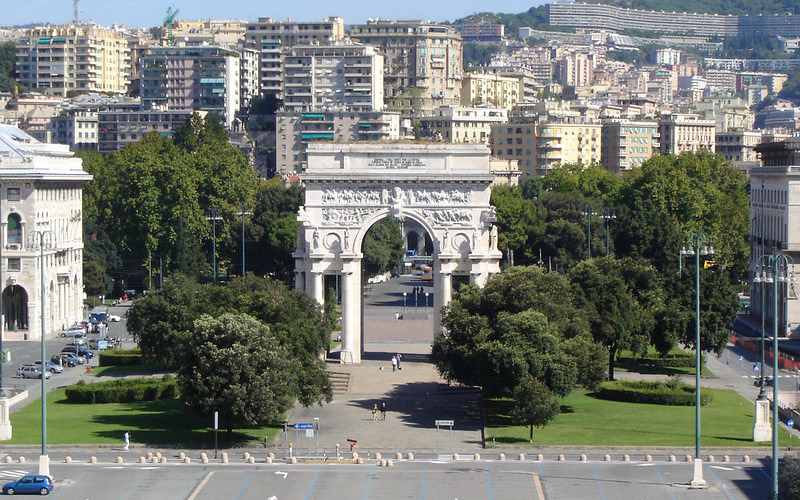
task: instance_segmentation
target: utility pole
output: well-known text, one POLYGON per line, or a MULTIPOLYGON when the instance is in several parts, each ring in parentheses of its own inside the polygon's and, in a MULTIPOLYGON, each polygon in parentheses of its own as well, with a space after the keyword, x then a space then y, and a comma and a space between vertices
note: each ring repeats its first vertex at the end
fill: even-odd
POLYGON ((242 276, 243 284, 246 280, 246 270, 245 247, 245 216, 251 215, 251 212, 247 212, 248 208, 246 204, 242 203, 240 206, 240 211, 235 214, 241 216, 241 264, 242 276))
POLYGON ((212 269, 213 275, 212 282, 216 284, 217 276, 216 251, 216 221, 223 219, 219 215, 218 208, 212 207, 209 212, 209 214, 205 219, 212 221, 212 269))

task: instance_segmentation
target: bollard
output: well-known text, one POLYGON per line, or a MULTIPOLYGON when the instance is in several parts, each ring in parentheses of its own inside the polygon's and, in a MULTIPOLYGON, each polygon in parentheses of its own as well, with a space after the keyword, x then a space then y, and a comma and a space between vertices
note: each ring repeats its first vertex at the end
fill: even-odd
POLYGON ((387 462, 385 461, 387 460, 381 459, 379 462, 379 466, 384 467, 385 467, 387 462))
POLYGON ((455 453, 452 455, 452 459, 457 461, 458 459, 459 461, 459 454, 455 453))
POLYGON ((588 461, 587 455, 583 454, 581 454, 579 458, 579 459, 581 462, 585 462, 588 461))
POLYGON ((270 464, 273 463, 273 458, 269 456, 267 456, 266 459, 266 463, 270 464))
POLYGON ((361 457, 357 458, 353 461, 357 464, 363 464, 364 462, 363 458, 359 458, 361 457))
POLYGON ((730 463, 730 456, 728 455, 724 455, 723 458, 723 462, 726 463, 730 463))
POLYGON ((153 458, 154 454, 151 452, 147 452, 146 454, 146 458, 149 460, 153 458))
POLYGON ((164 456, 163 456, 159 458, 160 462, 160 463, 165 464, 167 463, 167 458, 164 456))
POLYGON ((97 460, 96 456, 91 456, 89 460, 89 463, 94 464, 98 463, 97 462, 97 460))
POLYGON ((685 454, 685 461, 687 462, 691 462, 693 461, 692 456, 687 454, 686 456, 685 454))
POLYGON ((139 463, 141 464, 146 463, 146 458, 142 456, 143 457, 139 457, 138 462, 139 463))
POLYGON ((267 456, 271 459, 274 460, 275 456, 273 452, 269 452, 267 456))
POLYGON ((409 452, 407 456, 408 461, 409 460, 413 460, 414 459, 414 455, 413 452, 409 452))
POLYGON ((558 457, 558 461, 565 461, 565 456, 563 454, 559 454, 558 457))
POLYGON ((610 462, 612 458, 610 454, 606 454, 604 457, 604 461, 609 462, 610 462))
MULTIPOLYGON (((116 463, 121 464, 123 463, 123 458, 119 456, 117 457, 116 458, 116 463)), ((71 463, 71 458, 70 461, 71 463)), ((69 463, 68 461, 67 463, 69 463)))
POLYGON ((20 456, 18 460, 19 463, 25 463, 25 458, 24 456, 20 456))
POLYGON ((500 453, 498 457, 499 458, 497 459, 502 461, 506 459, 506 457, 504 453, 500 453))
POLYGON ((715 458, 714 455, 709 455, 707 459, 708 462, 715 462, 715 458))
POLYGON ((519 455, 518 453, 518 460, 522 461, 525 460, 525 455, 524 453, 520 453, 519 455))
POLYGON ((255 457, 251 456, 247 459, 248 463, 253 464, 255 463, 255 457))
POLYGON ((187 455, 183 452, 180 452, 178 456, 179 460, 183 460, 186 456, 187 455))
POLYGON ((354 452, 353 451, 352 456, 354 460, 358 458, 359 456, 358 452, 354 452))
POLYGON ((376 460, 380 460, 382 458, 382 454, 380 452, 376 452, 375 454, 375 458, 376 460))
POLYGON ((742 458, 742 462, 750 463, 750 457, 748 455, 744 455, 742 458))
POLYGON ((201 452, 200 457, 201 455, 201 459, 207 459, 208 457, 206 452, 201 452))
POLYGON ((630 456, 626 454, 624 455, 623 456, 623 461, 628 462, 630 462, 630 456))
POLYGON ((676 462, 676 456, 674 455, 670 455, 669 457, 669 461, 672 462, 676 462))
POLYGON ((244 460, 248 460, 250 457, 250 456, 249 452, 244 452, 243 454, 243 458, 244 460))
POLYGON ((201 456, 201 463, 204 464, 208 464, 209 462, 209 460, 207 456, 201 456))
POLYGON ((72 457, 70 456, 66 456, 65 459, 65 463, 72 463, 72 457))
POLYGON ((297 458, 293 456, 293 457, 290 458, 290 464, 297 464, 297 458))
POLYGON ((228 463, 228 456, 227 452, 222 452, 221 455, 221 463, 226 464, 228 463))
POLYGON ((150 460, 151 463, 159 463, 159 461, 158 457, 153 456, 150 460))
POLYGON ((183 461, 183 463, 189 464, 190 462, 191 464, 191 460, 190 457, 186 456, 183 461))
POLYGON ((645 456, 645 461, 648 462, 652 462, 653 460, 652 455, 649 455, 649 454, 645 456))
POLYGON ((480 454, 476 453, 475 455, 474 453, 473 459, 476 460, 480 460, 481 458, 480 454))
POLYGON ((9 456, 6 456, 4 460, 6 464, 7 463, 10 463, 14 460, 9 456))
POLYGON ((154 456, 160 460, 162 457, 162 456, 161 452, 156 452, 154 456))
POLYGON ((403 456, 402 457, 402 453, 398 452, 399 453, 396 453, 395 459, 398 460, 402 460, 403 456))
POLYGON ((392 460, 390 459, 386 461, 386 466, 389 467, 393 467, 393 465, 394 465, 392 460))
POLYGON ((537 460, 541 462, 542 460, 543 462, 544 458, 543 454, 538 454, 537 456, 537 460))

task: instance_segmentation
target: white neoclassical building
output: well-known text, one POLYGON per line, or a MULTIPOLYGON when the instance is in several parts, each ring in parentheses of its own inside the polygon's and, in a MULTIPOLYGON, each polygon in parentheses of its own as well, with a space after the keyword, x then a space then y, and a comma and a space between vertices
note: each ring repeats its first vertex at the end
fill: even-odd
POLYGON ((308 148, 308 167, 301 177, 305 185, 305 203, 297 216, 301 223, 295 260, 296 287, 323 303, 325 275, 340 275, 342 285, 342 362, 357 363, 361 361, 362 341, 362 242, 370 226, 387 216, 400 220, 410 247, 431 255, 434 286, 434 329, 439 332, 441 323, 441 308, 450 302, 455 281, 468 282, 483 286, 491 275, 498 273, 502 253, 498 251, 494 209, 489 203, 491 185, 494 179, 490 165, 489 150, 485 145, 340 143, 336 144, 310 144, 308 148))
POLYGON ((51 333, 82 319, 83 284, 82 279, 82 185, 92 177, 82 170, 82 161, 71 153, 66 145, 45 144, 12 126, 0 125, 0 289, 2 293, 2 318, 0 332, 6 340, 41 339, 41 304, 44 303, 44 332, 51 333), (41 241, 44 240, 44 283, 41 278, 41 241), (44 284, 44 302, 41 293, 44 284))

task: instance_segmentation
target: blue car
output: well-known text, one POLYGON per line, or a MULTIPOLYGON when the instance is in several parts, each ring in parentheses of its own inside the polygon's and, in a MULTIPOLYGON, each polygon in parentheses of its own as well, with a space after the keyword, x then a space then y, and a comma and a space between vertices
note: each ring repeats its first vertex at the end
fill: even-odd
POLYGON ((44 495, 49 494, 53 488, 53 482, 48 476, 40 475, 34 475, 30 474, 24 476, 13 482, 6 483, 2 488, 3 494, 9 495, 13 495, 17 493, 30 493, 44 495))

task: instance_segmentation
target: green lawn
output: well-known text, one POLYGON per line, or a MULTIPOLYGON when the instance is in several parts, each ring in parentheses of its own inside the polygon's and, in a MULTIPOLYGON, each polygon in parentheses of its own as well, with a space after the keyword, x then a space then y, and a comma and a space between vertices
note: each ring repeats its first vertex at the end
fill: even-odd
MULTIPOLYGON (((576 390, 562 400, 561 413, 543 428, 534 430, 534 445, 620 446, 679 446, 692 447, 695 443, 695 415, 693 406, 668 406, 628 403, 603 400, 593 397, 584 390, 576 390)), ((754 405, 733 391, 725 390, 714 390, 714 399, 709 405, 701 407, 701 445, 717 447, 771 446, 771 443, 753 443, 752 438, 752 427, 754 419, 754 405)), ((487 441, 499 444, 528 444, 529 429, 525 426, 514 426, 508 414, 513 403, 509 400, 487 400, 485 404, 487 441)), ((788 444, 788 433, 780 428, 779 440, 782 445, 788 444)))
MULTIPOLYGON (((178 399, 148 402, 109 404, 71 404, 66 401, 64 387, 50 392, 47 398, 47 443, 52 444, 94 444, 121 443, 123 433, 130 430, 132 443, 157 444, 184 444, 188 445, 213 444, 214 437, 211 421, 206 422, 187 415, 178 399)), ((13 439, 4 444, 41 444, 41 404, 39 400, 35 400, 11 414, 13 439)), ((281 429, 281 425, 246 429, 235 429, 230 442, 224 430, 219 431, 220 446, 263 443, 266 435, 271 442, 281 429)))
POLYGON ((168 364, 148 364, 146 365, 107 366, 97 367, 93 367, 92 374, 97 377, 103 376, 122 377, 129 375, 144 375, 161 374, 174 373, 174 369, 170 368, 168 364))
MULTIPOLYGON (((623 363, 618 361, 615 365, 615 370, 633 372, 645 374, 682 375, 695 375, 695 367, 657 367, 642 365, 634 363, 623 363)), ((716 375, 707 368, 704 364, 701 368, 701 377, 707 377, 716 378, 716 375)), ((667 354, 685 354, 688 352, 693 353, 693 351, 685 351, 676 345, 667 354)), ((629 357, 634 355, 631 351, 624 350, 619 352, 618 357, 629 357)), ((658 354, 656 350, 653 346, 648 346, 647 354, 652 355, 658 354)), ((706 357, 710 354, 705 354, 706 357)))

